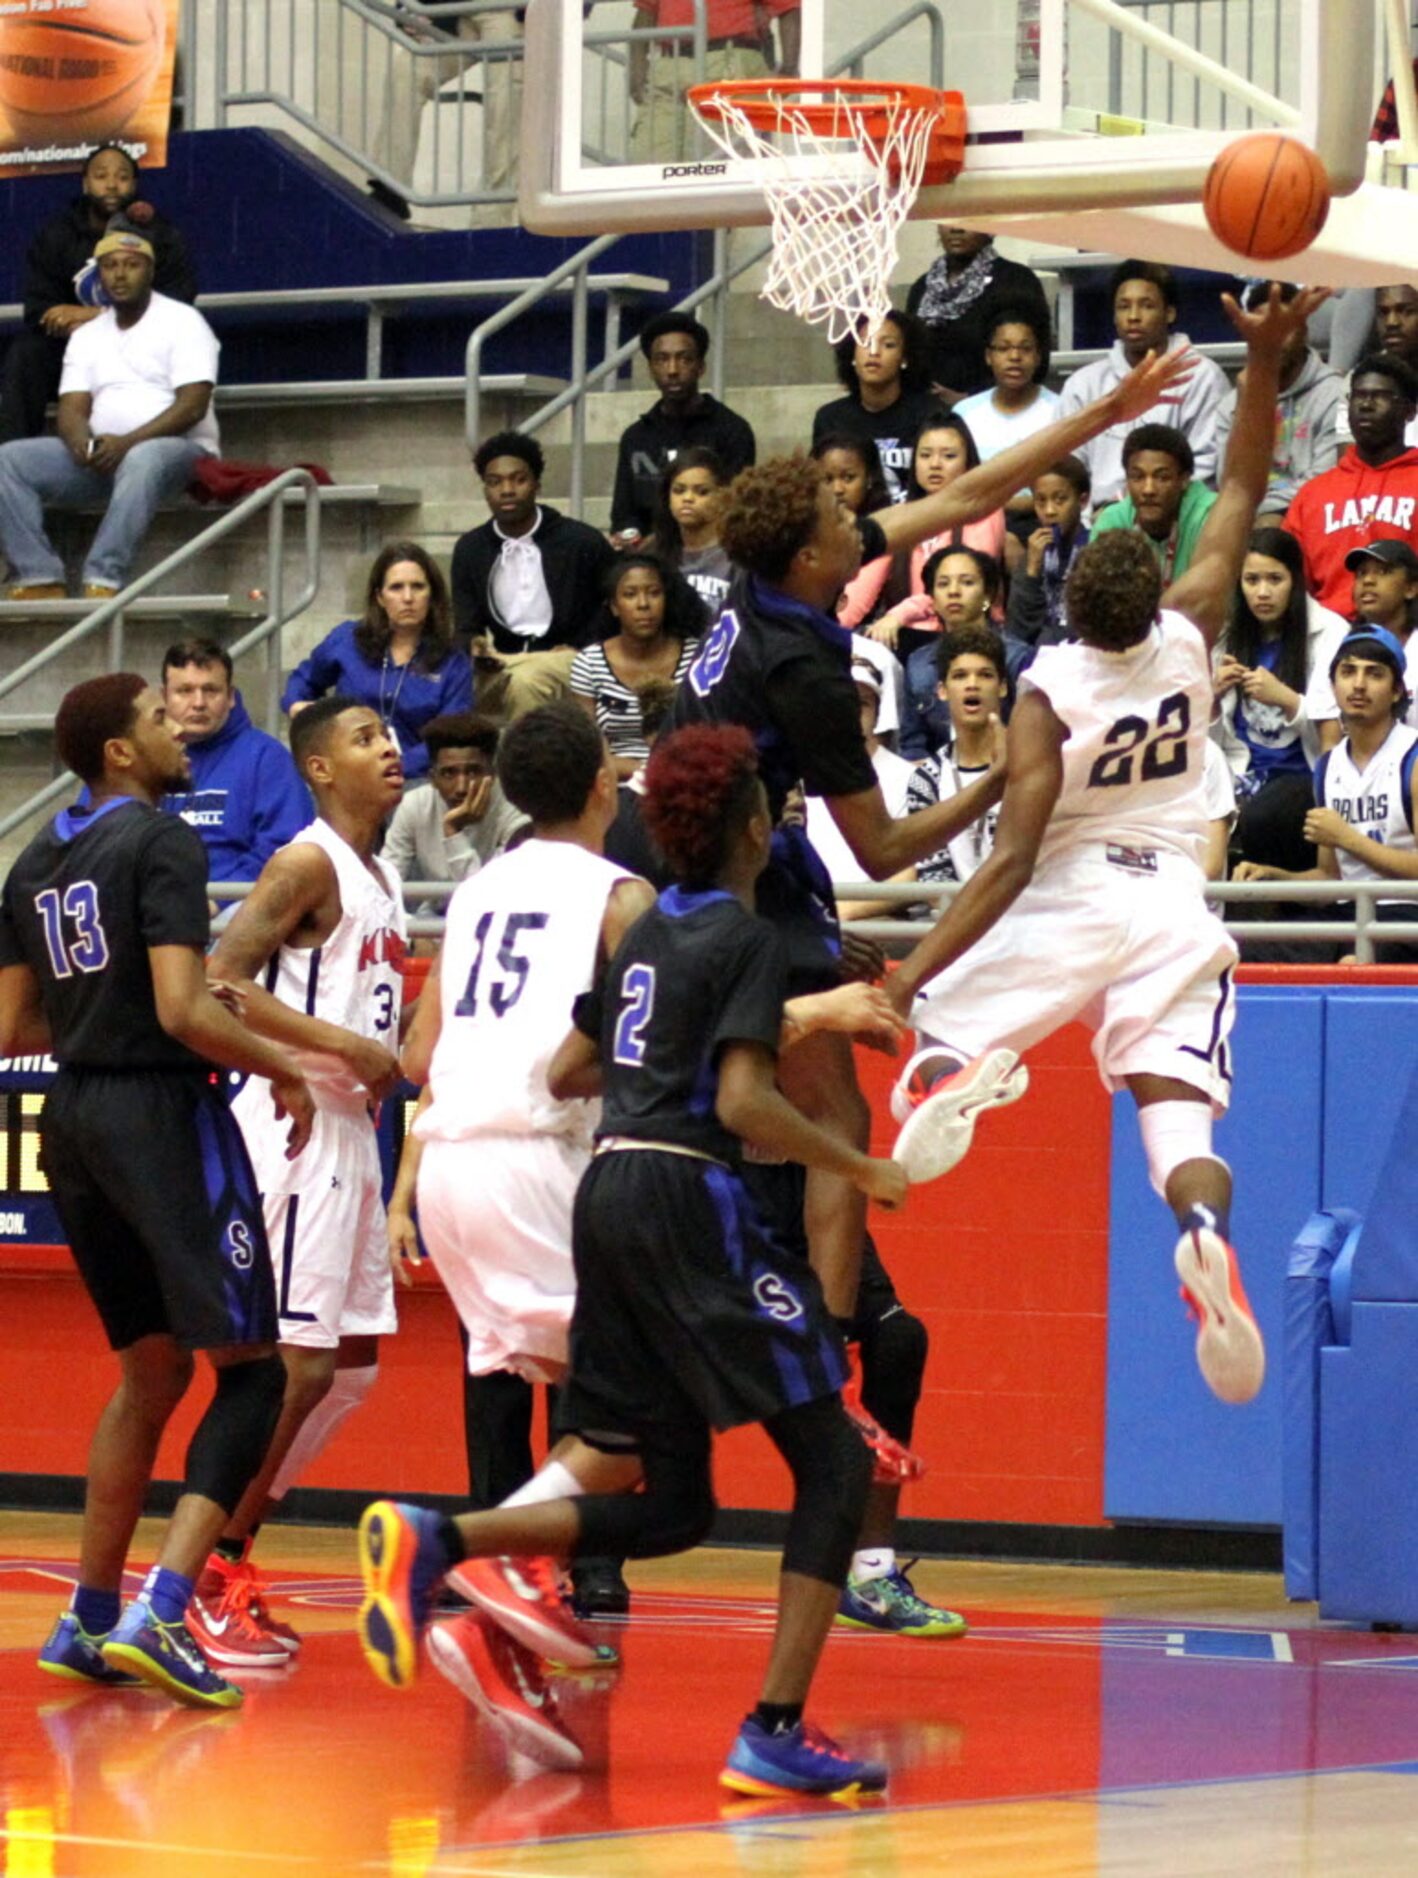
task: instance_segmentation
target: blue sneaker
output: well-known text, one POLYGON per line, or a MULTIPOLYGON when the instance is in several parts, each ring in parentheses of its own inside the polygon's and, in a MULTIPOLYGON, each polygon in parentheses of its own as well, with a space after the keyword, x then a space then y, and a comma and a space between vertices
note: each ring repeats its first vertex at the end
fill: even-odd
POLYGON ((449 1566, 438 1538, 440 1515, 411 1505, 384 1500, 369 1505, 361 1518, 358 1536, 360 1565, 366 1594, 358 1612, 358 1633, 367 1660, 376 1677, 392 1688, 407 1689, 416 1678, 418 1642, 428 1622, 436 1592, 449 1566))
POLYGON ((910 1637, 937 1638, 963 1635, 968 1627, 964 1618, 954 1611, 931 1605, 916 1594, 903 1568, 895 1568, 884 1576, 863 1580, 848 1579, 840 1598, 836 1621, 849 1627, 864 1628, 910 1637))
POLYGON ((239 1707, 244 1699, 242 1690, 222 1677, 211 1667, 183 1622, 168 1623, 158 1620, 148 1604, 136 1597, 121 1616, 118 1624, 101 1645, 102 1656, 106 1664, 131 1671, 139 1678, 191 1706, 223 1710, 239 1707))
POLYGON ((57 1620, 37 1659, 38 1666, 48 1673, 62 1678, 114 1687, 139 1687, 139 1678, 105 1662, 100 1649, 106 1637, 92 1635, 84 1630, 73 1610, 65 1610, 57 1620))
POLYGON ((771 1734, 752 1716, 746 1717, 719 1778, 721 1785, 746 1794, 816 1793, 849 1798, 860 1792, 884 1790, 888 1777, 887 1767, 879 1762, 851 1757, 819 1730, 803 1722, 787 1733, 771 1734))

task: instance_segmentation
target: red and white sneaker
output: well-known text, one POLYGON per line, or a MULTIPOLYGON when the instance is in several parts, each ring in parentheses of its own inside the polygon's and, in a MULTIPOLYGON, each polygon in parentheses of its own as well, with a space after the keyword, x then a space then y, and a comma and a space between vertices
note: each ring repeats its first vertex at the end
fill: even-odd
POLYGON ((189 1630, 210 1662, 224 1667, 281 1668, 291 1662, 292 1650, 262 1622, 252 1602, 253 1570, 248 1565, 232 1563, 212 1554, 198 1577, 185 1619, 189 1630))
POLYGON ((958 1060, 950 1051, 930 1045, 916 1053, 906 1065, 892 1090, 890 1101, 892 1116, 903 1124, 891 1155, 914 1185, 933 1180, 952 1170, 970 1149, 977 1117, 987 1110, 1012 1104, 1026 1093, 1029 1083, 1028 1071, 1012 1049, 993 1048, 932 1083, 927 1076, 932 1063, 938 1069, 958 1060))
POLYGON ((595 1641, 575 1616, 560 1589, 555 1565, 547 1558, 515 1558, 505 1557, 463 1560, 447 1574, 447 1581, 511 1636, 540 1655, 572 1669, 591 1667, 601 1661, 595 1641))
POLYGON ((427 1634, 427 1651, 435 1666, 513 1746, 549 1769, 575 1771, 583 1766, 584 1753, 560 1715, 536 1654, 518 1641, 489 1616, 479 1610, 432 1627, 427 1634))
POLYGON ((1265 1352, 1262 1338, 1244 1291, 1234 1250, 1218 1233, 1204 1226, 1193 1226, 1184 1231, 1176 1244, 1174 1263, 1181 1282, 1183 1299, 1197 1323, 1196 1358, 1204 1380, 1220 1401, 1235 1405, 1247 1403, 1258 1394, 1265 1376, 1265 1352))
POLYGON ((299 1654, 303 1639, 291 1625, 273 1614, 267 1602, 268 1583, 248 1556, 239 1567, 248 1576, 249 1590, 248 1605, 254 1619, 267 1632, 283 1644, 291 1655, 299 1654))
POLYGON ((919 1479, 926 1471, 924 1461, 883 1429, 861 1402, 860 1348, 852 1343, 848 1348, 849 1374, 841 1389, 842 1403, 849 1417, 857 1427, 873 1456, 873 1483, 878 1484, 894 1484, 919 1479))

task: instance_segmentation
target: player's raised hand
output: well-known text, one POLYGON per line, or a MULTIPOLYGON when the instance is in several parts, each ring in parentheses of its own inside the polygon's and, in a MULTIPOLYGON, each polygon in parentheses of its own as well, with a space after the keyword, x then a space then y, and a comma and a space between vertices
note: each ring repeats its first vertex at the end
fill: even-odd
POLYGON ((1143 415, 1160 403, 1180 401, 1167 394, 1179 393, 1196 368, 1199 357, 1189 344, 1164 353, 1150 352, 1107 397, 1106 402, 1112 406, 1112 422, 1126 421, 1143 415))
POLYGON ((1220 297, 1222 306, 1230 322, 1250 352, 1278 353, 1297 330, 1305 326, 1312 315, 1331 294, 1327 288, 1304 288, 1287 302, 1282 300, 1280 284, 1272 281, 1265 302, 1249 310, 1244 309, 1233 295, 1224 292, 1220 297))
POLYGON ((377 1103, 392 1093, 403 1078, 398 1059, 388 1048, 374 1040, 350 1033, 348 1042, 340 1054, 347 1066, 368 1090, 372 1100, 377 1103))
POLYGON ((854 1183, 867 1197, 889 1210, 897 1210, 903 1205, 907 1195, 909 1184, 903 1168, 893 1160, 872 1158, 863 1156, 854 1183))
POLYGON ((988 767, 991 772, 997 772, 1007 768, 1008 752, 1008 741, 1007 728, 996 713, 991 713, 987 721, 990 734, 989 760, 988 767))
POLYGON ((289 1074, 272 1080, 271 1087, 277 1119, 288 1118, 291 1123, 287 1134, 286 1159, 294 1161, 308 1143, 313 1127, 315 1108, 313 1097, 303 1077, 293 1069, 289 1074))

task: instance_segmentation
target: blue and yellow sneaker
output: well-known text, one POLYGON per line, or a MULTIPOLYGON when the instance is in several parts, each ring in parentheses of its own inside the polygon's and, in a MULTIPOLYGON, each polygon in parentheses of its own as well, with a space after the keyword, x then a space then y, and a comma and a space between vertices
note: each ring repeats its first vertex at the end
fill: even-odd
POLYGON ((884 1763, 851 1757, 820 1730, 802 1721, 785 1733, 770 1733, 751 1715, 745 1718, 720 1777, 720 1784, 735 1791, 757 1796, 791 1793, 827 1794, 835 1798, 850 1798, 859 1793, 881 1791, 887 1785, 888 1773, 884 1763))
POLYGON ((107 1636, 93 1636, 83 1629, 71 1608, 60 1615, 37 1658, 38 1666, 48 1673, 62 1678, 113 1687, 138 1687, 140 1678, 104 1661, 100 1649, 107 1636))
POLYGON ((440 1515, 406 1504, 383 1500, 369 1505, 361 1518, 358 1536, 360 1565, 366 1593, 356 1620, 362 1648, 373 1673, 389 1687, 404 1690, 412 1685, 417 1674, 418 1644, 431 1613, 434 1596, 450 1564, 438 1539, 440 1515))
POLYGON ((159 1621, 146 1601, 137 1597, 125 1610, 115 1628, 101 1644, 103 1662, 133 1674, 190 1706, 223 1710, 239 1707, 244 1699, 243 1691, 213 1670, 184 1623, 159 1621))
POLYGON ((943 1607, 935 1607, 917 1595, 903 1568, 896 1567, 881 1577, 861 1580, 848 1579, 841 1596, 836 1621, 845 1626, 875 1630, 903 1636, 933 1638, 961 1636, 968 1629, 965 1618, 943 1607))

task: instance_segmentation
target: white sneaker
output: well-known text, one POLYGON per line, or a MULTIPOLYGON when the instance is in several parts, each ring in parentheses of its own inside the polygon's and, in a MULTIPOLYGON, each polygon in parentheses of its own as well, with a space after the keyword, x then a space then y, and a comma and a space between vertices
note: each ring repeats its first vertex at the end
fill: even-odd
POLYGON ((1173 1260, 1182 1285, 1182 1296, 1197 1323, 1196 1358, 1204 1380, 1218 1399, 1235 1406, 1249 1402, 1258 1394, 1265 1376, 1264 1344, 1244 1291, 1234 1251, 1218 1233, 1204 1227, 1186 1229, 1177 1242, 1173 1260))
POLYGON ((917 1053, 907 1064, 891 1094, 892 1115, 904 1123, 891 1154, 913 1184, 934 1180, 953 1169, 970 1149, 977 1117, 986 1110, 1010 1105, 1027 1093, 1029 1073, 1014 1051, 1002 1047, 989 1050, 940 1081, 923 1096, 911 1091, 912 1078, 920 1065, 927 1060, 959 1061, 949 1052, 933 1046, 917 1053))

